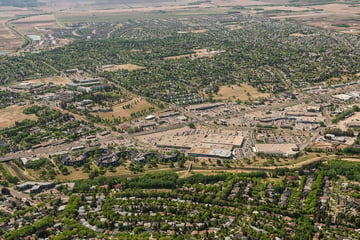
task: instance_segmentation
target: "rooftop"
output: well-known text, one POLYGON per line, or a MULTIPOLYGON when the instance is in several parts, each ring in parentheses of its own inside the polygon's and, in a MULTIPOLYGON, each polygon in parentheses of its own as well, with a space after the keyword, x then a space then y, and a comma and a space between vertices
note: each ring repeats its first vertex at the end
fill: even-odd
POLYGON ((188 134, 184 132, 176 135, 164 136, 155 144, 159 147, 164 147, 164 146, 168 147, 181 148, 192 148, 195 146, 199 147, 200 144, 227 145, 231 146, 231 148, 236 147, 240 147, 244 141, 244 137, 239 135, 229 133, 217 134, 211 133, 213 134, 192 134, 188 135, 188 134))

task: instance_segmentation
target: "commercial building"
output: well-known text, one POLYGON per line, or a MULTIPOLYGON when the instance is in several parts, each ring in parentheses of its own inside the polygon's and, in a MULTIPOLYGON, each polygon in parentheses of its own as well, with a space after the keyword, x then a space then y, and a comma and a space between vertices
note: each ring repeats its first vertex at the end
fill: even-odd
POLYGON ((180 115, 180 113, 178 112, 174 112, 170 111, 172 112, 166 112, 162 114, 161 114, 157 117, 161 118, 164 118, 176 116, 180 115))
POLYGON ((51 189, 55 187, 55 183, 53 182, 25 182, 25 183, 17 185, 16 188, 16 189, 20 191, 24 191, 29 190, 30 193, 34 193, 35 194, 40 193, 49 189, 51 189))
POLYGON ((224 106, 226 104, 224 103, 207 103, 203 104, 193 105, 186 108, 189 111, 197 111, 206 110, 218 107, 224 106))
POLYGON ((163 136, 157 143, 157 147, 164 148, 172 148, 189 150, 187 155, 198 157, 231 158, 233 149, 242 147, 244 139, 240 132, 228 131, 207 133, 195 130, 188 130, 190 131, 179 132, 174 135, 167 136, 163 136))
POLYGON ((191 149, 188 153, 189 156, 200 157, 219 158, 223 158, 227 159, 232 157, 232 147, 230 146, 223 148, 222 149, 220 145, 216 146, 212 146, 213 148, 207 147, 209 148, 204 147, 200 148, 195 148, 191 149))
POLYGON ((187 134, 185 131, 183 134, 179 134, 174 136, 164 136, 156 145, 159 147, 171 148, 175 148, 190 149, 194 147, 199 147, 200 144, 224 145, 228 145, 234 148, 239 148, 243 145, 244 138, 243 136, 229 133, 227 134, 187 134))

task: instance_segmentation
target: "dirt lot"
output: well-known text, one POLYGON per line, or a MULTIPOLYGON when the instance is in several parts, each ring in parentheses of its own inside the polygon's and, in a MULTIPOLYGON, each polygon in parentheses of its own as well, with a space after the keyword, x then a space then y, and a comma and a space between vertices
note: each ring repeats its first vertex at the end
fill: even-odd
POLYGON ((207 49, 196 49, 194 54, 187 54, 175 56, 171 56, 163 58, 166 60, 171 59, 178 59, 186 57, 194 58, 207 57, 211 57, 215 55, 224 52, 222 51, 210 51, 207 49))
POLYGON ((29 119, 36 120, 37 118, 34 114, 30 114, 28 115, 23 113, 23 110, 29 106, 22 106, 15 105, 2 109, 0 109, 0 128, 8 127, 9 126, 14 125, 16 121, 21 121, 25 119, 29 119))
POLYGON ((347 124, 353 122, 360 122, 360 112, 356 112, 355 114, 354 112, 354 115, 344 120, 340 121, 337 125, 340 129, 344 131, 348 129, 347 124))
POLYGON ((142 98, 135 98, 130 101, 113 106, 113 111, 109 112, 103 112, 95 113, 95 115, 97 115, 101 117, 101 118, 108 119, 119 118, 126 117, 127 118, 131 116, 131 113, 134 113, 154 106, 142 98), (129 108, 125 108, 124 110, 123 106, 126 106, 130 104, 132 106, 129 108))
POLYGON ((224 86, 220 87, 218 94, 214 96, 214 99, 227 100, 232 100, 234 101, 238 99, 242 101, 245 101, 251 99, 265 98, 270 96, 270 94, 266 93, 262 93, 253 87, 246 84, 241 84, 241 86, 236 85, 224 86))
POLYGON ((54 76, 52 77, 44 78, 31 80, 26 82, 37 83, 43 83, 45 84, 52 83, 56 85, 65 85, 67 83, 72 82, 69 78, 58 76, 54 76))
POLYGON ((140 69, 145 69, 145 67, 140 66, 132 64, 124 64, 120 65, 112 65, 112 67, 102 69, 105 71, 109 71, 110 72, 120 70, 125 70, 132 71, 140 69))

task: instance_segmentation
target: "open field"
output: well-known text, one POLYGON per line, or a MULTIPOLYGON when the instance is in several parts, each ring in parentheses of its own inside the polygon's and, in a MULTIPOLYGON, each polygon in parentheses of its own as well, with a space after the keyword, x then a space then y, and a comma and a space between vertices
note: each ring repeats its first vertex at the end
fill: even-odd
POLYGON ((125 22, 129 19, 136 20, 144 20, 160 18, 180 18, 197 16, 201 15, 205 16, 209 14, 226 14, 228 9, 229 8, 200 8, 178 7, 168 8, 162 7, 152 9, 153 8, 128 8, 117 10, 119 9, 104 11, 100 10, 95 12, 85 11, 76 10, 71 12, 59 12, 55 14, 57 18, 61 24, 84 22, 125 22))
POLYGON ((23 43, 23 40, 19 37, 14 34, 10 29, 6 27, 6 23, 8 21, 5 19, 0 19, 0 55, 2 55, 1 52, 5 52, 14 50, 15 49, 23 43))
POLYGON ((130 101, 116 105, 112 107, 113 111, 109 112, 100 112, 93 114, 99 116, 102 118, 107 119, 119 118, 126 117, 126 118, 130 117, 132 113, 138 112, 149 108, 154 106, 142 98, 135 98, 130 101), (127 106, 130 105, 129 109, 125 106, 127 106))
POLYGON ((207 57, 211 57, 215 55, 224 52, 222 51, 210 51, 207 49, 196 49, 194 54, 188 54, 173 56, 166 57, 164 58, 165 60, 174 59, 178 59, 182 58, 189 57, 193 59, 196 58, 207 57))
POLYGON ((145 69, 145 67, 140 66, 132 64, 124 64, 120 65, 112 65, 112 66, 108 68, 104 68, 104 71, 108 71, 110 72, 120 70, 125 70, 132 71, 141 69, 145 69))
POLYGON ((15 124, 15 122, 21 121, 25 119, 29 119, 36 120, 37 118, 34 114, 30 114, 28 115, 23 113, 23 110, 27 108, 29 106, 24 106, 12 105, 12 106, 2 109, 0 109, 0 128, 2 128, 10 126, 15 124))
POLYGON ((56 85, 65 85, 67 83, 72 82, 69 78, 65 77, 58 76, 55 76, 51 77, 45 78, 30 80, 26 82, 35 83, 42 83, 47 84, 52 83, 56 85))
POLYGON ((85 173, 79 168, 75 169, 71 168, 70 173, 71 174, 65 175, 57 175, 56 179, 62 181, 62 180, 71 181, 81 179, 88 179, 89 173, 85 173))
MULTIPOLYGON (((335 3, 318 5, 308 6, 302 6, 310 9, 302 12, 297 11, 284 13, 283 11, 278 14, 274 14, 270 18, 279 19, 293 19, 297 21, 305 24, 333 30, 342 32, 351 33, 360 33, 360 21, 359 17, 360 7, 359 5, 335 3)), ((266 10, 272 10, 269 8, 263 8, 266 10)), ((283 8, 276 7, 276 9, 281 9, 283 8)))
POLYGON ((38 12, 32 9, 21 8, 6 6, 0 6, 0 18, 3 19, 9 19, 14 17, 18 15, 21 15, 34 14, 38 12))
POLYGON ((341 130, 346 131, 348 129, 347 124, 353 122, 360 122, 360 112, 355 112, 353 116, 350 117, 338 122, 337 127, 339 127, 341 130))
POLYGON ((245 101, 251 99, 265 98, 270 96, 270 94, 266 93, 262 93, 253 87, 246 84, 241 84, 240 86, 236 85, 226 86, 221 86, 219 90, 217 95, 214 96, 214 99, 219 100, 234 100, 238 99, 242 101, 245 101))
POLYGON ((18 31, 22 33, 23 34, 38 34, 40 35, 45 33, 48 31, 44 28, 56 28, 60 27, 56 22, 54 15, 47 14, 45 15, 40 15, 32 16, 14 21, 12 23, 18 31))

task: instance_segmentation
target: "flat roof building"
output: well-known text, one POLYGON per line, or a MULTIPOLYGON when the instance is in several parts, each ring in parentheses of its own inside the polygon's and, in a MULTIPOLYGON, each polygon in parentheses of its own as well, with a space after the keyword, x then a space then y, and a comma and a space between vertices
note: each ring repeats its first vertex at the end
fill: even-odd
POLYGON ((213 134, 199 134, 189 135, 183 134, 185 135, 166 136, 162 137, 162 138, 156 145, 160 147, 179 148, 190 149, 195 145, 199 146, 199 144, 211 144, 226 145, 230 145, 232 148, 237 147, 241 147, 245 137, 238 135, 213 134))
POLYGON ((198 111, 205 110, 213 108, 220 107, 225 105, 225 103, 205 103, 203 104, 193 105, 186 108, 189 111, 198 111))
POLYGON ((200 157, 221 158, 231 158, 232 154, 232 151, 224 149, 218 149, 200 148, 194 148, 193 150, 192 148, 188 154, 189 156, 200 157))
POLYGON ((336 94, 338 95, 333 95, 334 98, 344 101, 347 101, 353 98, 353 96, 345 94, 336 94))

